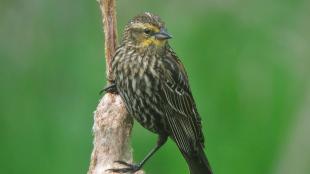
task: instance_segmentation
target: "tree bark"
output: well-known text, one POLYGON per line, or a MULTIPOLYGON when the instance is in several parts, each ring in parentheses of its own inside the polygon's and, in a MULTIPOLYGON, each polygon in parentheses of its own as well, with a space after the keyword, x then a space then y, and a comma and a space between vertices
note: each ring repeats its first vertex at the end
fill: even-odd
MULTIPOLYGON (((125 161, 132 164, 132 151, 130 145, 130 136, 133 124, 133 119, 129 117, 123 102, 119 95, 115 94, 107 93, 101 99, 94 114, 93 135, 94 133, 93 148, 88 174, 113 174, 107 169, 125 167, 113 162, 119 160, 125 161)), ((117 28, 115 6, 115 0, 98 0, 103 18, 103 26, 105 37, 105 48, 106 66, 108 82, 109 84, 111 81, 111 61, 117 45, 117 28)), ((138 174, 144 174, 143 170, 135 173, 138 174)))

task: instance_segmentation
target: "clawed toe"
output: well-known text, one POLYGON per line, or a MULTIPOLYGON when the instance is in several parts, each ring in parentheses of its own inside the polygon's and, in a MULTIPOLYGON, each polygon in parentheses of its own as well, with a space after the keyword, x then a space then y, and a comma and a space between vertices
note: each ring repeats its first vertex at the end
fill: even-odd
POLYGON ((122 161, 115 161, 113 162, 117 163, 130 167, 135 166, 132 164, 130 164, 126 162, 122 161))
POLYGON ((141 166, 139 165, 134 164, 130 164, 126 162, 122 161, 115 161, 115 163, 118 163, 122 165, 127 166, 126 168, 110 169, 107 170, 113 172, 118 173, 133 173, 139 170, 140 170, 141 166))
POLYGON ((118 93, 117 88, 115 83, 113 83, 103 89, 99 92, 100 95, 104 93, 104 92, 109 93, 117 94, 118 93))

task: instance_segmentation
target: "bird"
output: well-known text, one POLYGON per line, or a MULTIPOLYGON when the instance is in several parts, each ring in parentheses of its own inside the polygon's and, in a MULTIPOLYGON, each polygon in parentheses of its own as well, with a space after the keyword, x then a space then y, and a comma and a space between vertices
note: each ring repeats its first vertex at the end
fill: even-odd
POLYGON ((189 85, 188 76, 182 63, 167 41, 173 37, 168 32, 164 23, 158 15, 146 12, 132 18, 125 27, 122 39, 114 54, 111 62, 112 70, 110 79, 111 83, 104 90, 107 92, 116 93, 120 95, 129 114, 146 129, 158 135, 158 139, 156 145, 140 163, 132 164, 122 161, 114 161, 125 166, 122 168, 116 168, 108 169, 109 171, 119 173, 133 173, 141 169, 148 159, 167 142, 168 138, 173 140, 187 163, 189 168, 190 174, 213 174, 204 150, 204 136, 202 130, 201 118, 197 110, 195 102, 189 85))

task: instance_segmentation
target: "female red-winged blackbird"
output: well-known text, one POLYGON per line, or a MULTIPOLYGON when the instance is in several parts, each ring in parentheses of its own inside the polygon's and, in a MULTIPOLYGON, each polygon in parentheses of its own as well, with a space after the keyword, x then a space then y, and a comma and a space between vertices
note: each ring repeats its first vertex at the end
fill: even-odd
POLYGON ((185 70, 182 64, 170 47, 167 40, 171 38, 165 29, 164 24, 159 17, 149 13, 144 13, 133 18, 125 28, 122 42, 116 51, 112 61, 112 78, 114 83, 105 89, 109 92, 113 91, 119 93, 123 100, 129 113, 145 128, 159 135, 157 146, 140 163, 135 165, 120 161, 116 161, 126 166, 125 168, 109 170, 120 173, 133 172, 138 171, 149 158, 166 142, 168 137, 175 141, 182 154, 188 163, 191 174, 211 174, 212 172, 205 154, 203 150, 204 146, 204 140, 201 125, 201 120, 196 108, 194 100, 192 96, 185 70))

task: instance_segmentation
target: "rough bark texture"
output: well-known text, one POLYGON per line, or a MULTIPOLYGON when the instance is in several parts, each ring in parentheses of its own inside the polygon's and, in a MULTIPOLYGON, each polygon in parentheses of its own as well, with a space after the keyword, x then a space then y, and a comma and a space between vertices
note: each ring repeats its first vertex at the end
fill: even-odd
MULTIPOLYGON (((130 145, 130 138, 133 122, 132 118, 128 116, 123 102, 119 95, 111 94, 109 93, 104 95, 100 101, 94 114, 94 120, 93 131, 94 137, 93 144, 93 148, 88 174, 110 174, 114 173, 106 170, 106 169, 125 167, 113 162, 119 160, 120 160, 132 163, 132 151, 130 145)), ((100 8, 102 13, 105 38, 105 51, 107 75, 109 82, 111 78, 111 71, 110 66, 112 57, 115 51, 117 43, 117 30, 116 25, 115 4, 115 0, 99 0, 100 8)), ((143 170, 135 173, 138 174, 144 174, 143 170)))
POLYGON ((117 28, 115 4, 115 0, 98 0, 100 7, 102 16, 104 33, 105 35, 105 49, 106 67, 108 80, 111 80, 110 75, 111 77, 111 66, 110 66, 117 44, 117 28))
POLYGON ((93 127, 94 139, 93 143, 94 147, 91 157, 91 161, 89 169, 88 174, 98 174, 113 173, 106 171, 107 169, 123 167, 113 162, 117 160, 122 160, 132 162, 132 156, 131 149, 129 144, 130 134, 132 127, 132 119, 128 116, 125 108, 121 99, 118 95, 110 94, 106 94, 101 100, 97 107, 96 111, 94 113, 94 123, 93 127))

